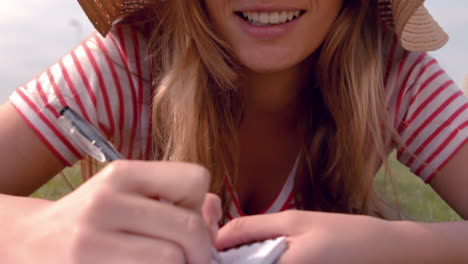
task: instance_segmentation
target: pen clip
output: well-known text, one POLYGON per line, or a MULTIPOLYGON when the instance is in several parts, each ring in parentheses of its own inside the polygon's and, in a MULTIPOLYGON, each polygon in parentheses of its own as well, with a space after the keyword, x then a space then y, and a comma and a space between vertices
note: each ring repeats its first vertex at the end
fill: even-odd
POLYGON ((79 147, 99 161, 103 162, 108 161, 110 162, 116 160, 123 159, 123 156, 114 148, 112 144, 108 141, 86 120, 67 106, 64 106, 60 112, 60 113, 63 118, 58 122, 64 131, 69 136, 71 140, 78 144, 79 147))
POLYGON ((91 156, 100 162, 106 162, 107 160, 103 152, 84 136, 80 132, 68 119, 63 116, 58 118, 58 124, 57 122, 59 128, 67 137, 72 142, 79 148, 84 152, 91 156))

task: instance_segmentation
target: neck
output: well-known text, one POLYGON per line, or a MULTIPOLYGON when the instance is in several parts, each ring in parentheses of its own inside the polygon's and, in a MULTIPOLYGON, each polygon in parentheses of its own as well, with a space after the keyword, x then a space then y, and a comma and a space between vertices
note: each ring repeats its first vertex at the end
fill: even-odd
POLYGON ((310 80, 310 60, 307 60, 293 68, 284 71, 271 73, 260 73, 249 71, 245 73, 244 84, 242 87, 242 94, 244 99, 245 115, 245 121, 252 120, 256 122, 263 122, 280 124, 286 122, 290 124, 290 122, 296 120, 301 107, 300 93, 302 89, 306 88, 310 80))

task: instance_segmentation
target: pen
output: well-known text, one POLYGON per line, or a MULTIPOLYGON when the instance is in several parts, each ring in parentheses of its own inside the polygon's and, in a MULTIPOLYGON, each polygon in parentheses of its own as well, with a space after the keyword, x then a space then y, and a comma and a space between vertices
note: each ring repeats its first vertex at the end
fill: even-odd
POLYGON ((89 154, 101 162, 112 161, 120 159, 124 157, 113 147, 111 143, 104 138, 96 129, 83 118, 70 108, 67 106, 60 110, 61 117, 59 119, 59 123, 62 127, 62 129, 69 134, 70 140, 74 141, 83 151, 89 154))
MULTIPOLYGON (((60 111, 61 116, 58 121, 59 126, 62 131, 63 132, 68 135, 69 140, 75 142, 78 147, 91 156, 101 162, 108 162, 116 160, 123 159, 123 156, 116 150, 112 144, 108 141, 88 122, 69 107, 65 106, 60 111)), ((212 260, 219 264, 223 262, 217 250, 212 247, 211 250, 212 260)))

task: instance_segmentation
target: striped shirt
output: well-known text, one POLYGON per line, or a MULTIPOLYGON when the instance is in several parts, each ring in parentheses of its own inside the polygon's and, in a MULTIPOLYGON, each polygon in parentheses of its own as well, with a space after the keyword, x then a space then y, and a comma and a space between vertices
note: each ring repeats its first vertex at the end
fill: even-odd
MULTIPOLYGON (((82 158, 84 153, 63 135, 57 125, 57 118, 62 107, 67 105, 74 109, 108 137, 127 159, 151 159, 151 97, 152 93, 150 65, 147 56, 147 41, 137 30, 127 25, 118 25, 113 28, 105 39, 95 33, 54 65, 29 82, 15 90, 10 99, 18 112, 56 156, 66 165, 71 165, 82 158)), ((399 148, 397 158, 427 183, 436 173, 457 151, 468 139, 468 101, 457 86, 438 64, 436 60, 426 53, 404 51, 393 33, 387 32, 384 37, 387 44, 384 55, 386 60, 384 81, 389 114, 401 138, 408 148, 399 148)), ((269 213, 288 209, 295 207, 293 185, 295 173, 293 169, 278 196, 262 213, 269 213)), ((231 190, 234 203, 230 218, 244 215, 236 194, 231 190)))
MULTIPOLYGON (((265 208, 258 214, 265 214, 278 212, 283 211, 290 209, 295 209, 297 206, 295 201, 294 182, 299 161, 299 157, 297 157, 292 169, 289 174, 285 183, 280 191, 273 201, 265 208)), ((247 215, 243 212, 237 193, 233 189, 231 182, 230 183, 229 178, 226 183, 229 194, 232 199, 230 209, 226 216, 227 221, 228 220, 247 215)))
POLYGON ((461 90, 440 66, 436 60, 426 53, 422 52, 408 52, 402 48, 394 34, 386 34, 386 43, 391 43, 386 51, 387 56, 386 71, 384 79, 389 114, 399 135, 406 148, 399 148, 397 154, 398 160, 411 169, 412 172, 420 177, 427 183, 468 140, 468 113, 467 109, 468 101, 461 90))
POLYGON ((79 113, 106 136, 127 159, 150 159, 151 131, 150 115, 151 85, 151 77, 149 65, 145 51, 147 42, 139 32, 128 26, 120 26, 114 28, 107 38, 103 38, 96 33, 91 36, 57 63, 39 75, 31 81, 20 87, 11 95, 10 100, 18 111, 37 133, 48 147, 52 150, 63 163, 70 166, 82 158, 84 154, 75 144, 67 139, 61 132, 56 122, 61 108, 67 105, 79 113))

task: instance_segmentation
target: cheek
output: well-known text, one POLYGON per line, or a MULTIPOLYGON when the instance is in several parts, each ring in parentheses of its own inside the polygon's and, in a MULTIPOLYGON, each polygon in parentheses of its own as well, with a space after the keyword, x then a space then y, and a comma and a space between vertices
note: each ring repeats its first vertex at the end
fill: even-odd
POLYGON ((210 18, 217 32, 227 43, 230 47, 234 55, 242 65, 256 72, 274 72, 286 70, 299 64, 319 48, 325 39, 341 8, 341 0, 319 0, 309 5, 309 9, 297 23, 283 36, 276 39, 268 40, 260 40, 252 36, 245 32, 240 25, 239 17, 233 14, 231 9, 227 5, 227 0, 206 0, 206 4, 210 18))
MULTIPOLYGON (((205 0, 205 4, 209 18, 219 35, 224 35, 223 32, 224 32, 226 16, 229 11, 228 0, 205 0)), ((195 0, 191 0, 189 1, 193 1, 195 0)))

